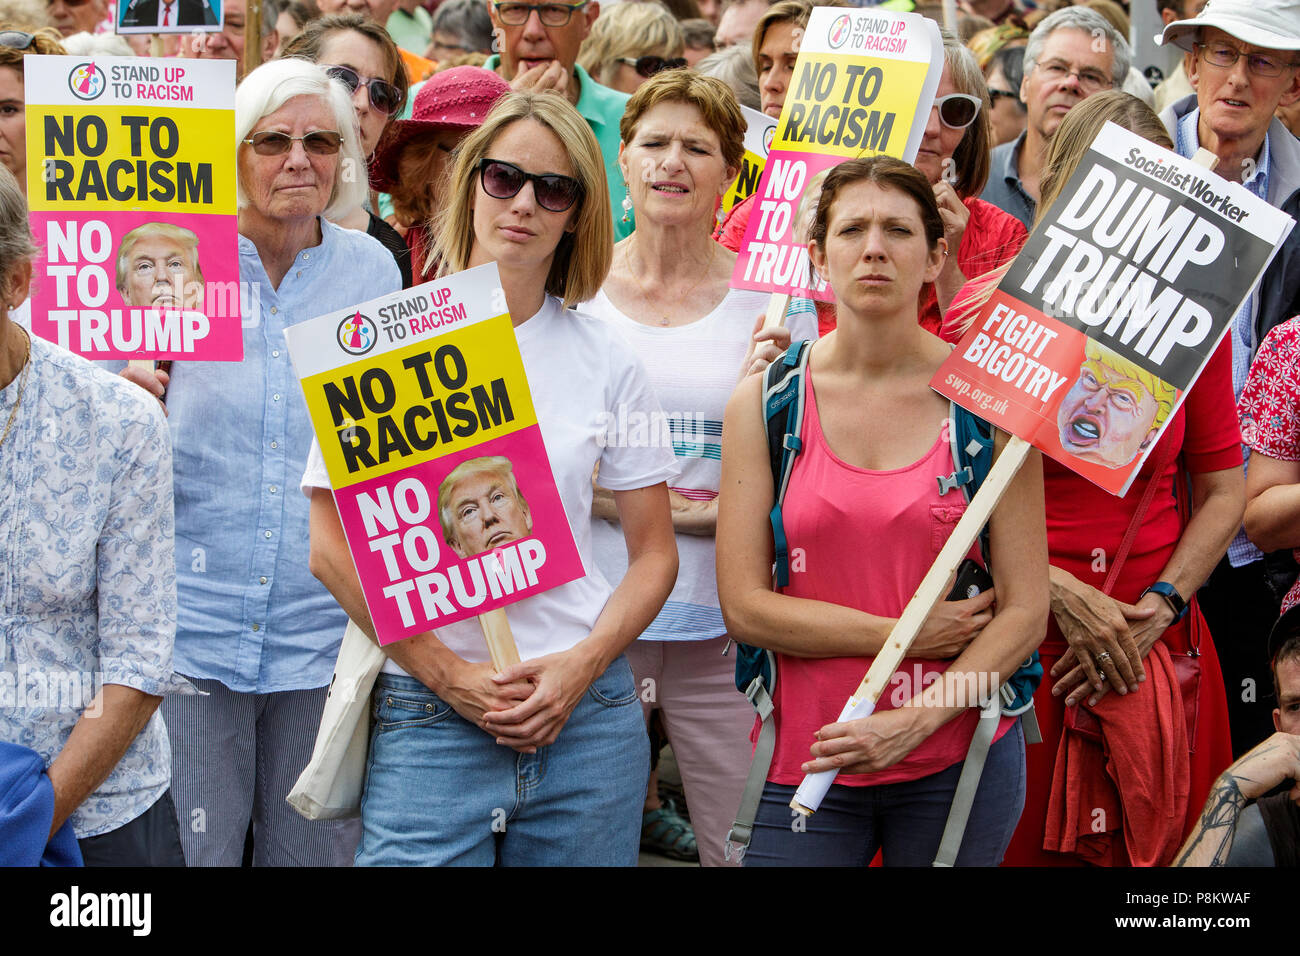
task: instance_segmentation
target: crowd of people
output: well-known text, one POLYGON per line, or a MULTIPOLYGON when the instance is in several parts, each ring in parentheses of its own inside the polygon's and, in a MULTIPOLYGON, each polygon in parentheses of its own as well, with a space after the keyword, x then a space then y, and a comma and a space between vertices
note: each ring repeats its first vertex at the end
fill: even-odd
MULTIPOLYGON (((881 156, 847 160, 828 173, 807 220, 808 259, 834 301, 793 300, 782 327, 763 324, 769 296, 730 285, 756 199, 721 208, 743 162, 747 107, 778 118, 791 92, 811 0, 554 0, 267 0, 249 38, 244 0, 225 0, 206 33, 115 36, 112 0, 0 0, 0 811, 0 862, 100 865, 635 865, 642 848, 707 865, 1296 865, 1300 860, 1300 496, 1300 228, 1290 233, 1181 405, 1158 377, 1107 349, 1090 349, 1072 405, 1117 457, 1148 455, 1127 494, 1115 498, 1056 461, 1030 452, 967 558, 984 584, 935 605, 899 670, 915 678, 856 720, 840 715, 967 507, 945 484, 974 456, 997 461, 1009 438, 942 399, 928 385, 1108 122, 1185 157, 1208 149, 1220 175, 1300 219, 1300 1, 1154 0, 1180 65, 1158 85, 1134 67, 1126 7, 1111 0, 967 0, 943 44, 943 68, 914 163, 881 156), (385 646, 373 692, 363 790, 356 816, 309 820, 285 800, 311 756, 346 626, 376 635, 284 336, 288 326, 485 263, 496 263, 550 465, 585 574, 507 609, 522 662, 496 667, 472 618, 385 646), (245 314, 242 362, 91 363, 31 334, 33 267, 23 83, 25 57, 69 53, 234 59, 239 271, 245 314), (613 412, 665 419, 669 442, 624 442, 606 432, 613 412), (805 773, 839 771, 812 818, 789 809, 805 773), (966 699, 960 689, 1016 683, 1016 707, 966 699), (36 680, 86 690, 73 708, 28 692, 36 680), (770 398, 781 374, 798 411, 776 432, 770 398), (764 681, 738 678, 741 644, 767 662, 764 681), (665 793, 657 763, 666 739, 682 791, 665 793)), ((116 286, 127 305, 180 308, 204 283, 193 232, 169 226, 135 230, 121 241, 116 286)), ((497 489, 492 503, 443 526, 462 557, 530 510, 507 460, 487 458, 457 477, 497 489)), ((175 0, 124 12, 160 24, 175 0)))

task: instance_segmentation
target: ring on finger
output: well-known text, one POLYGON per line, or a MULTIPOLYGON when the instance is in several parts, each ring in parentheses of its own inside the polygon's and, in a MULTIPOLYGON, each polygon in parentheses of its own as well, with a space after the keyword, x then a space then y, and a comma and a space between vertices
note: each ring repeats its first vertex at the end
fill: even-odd
POLYGON ((1099 654, 1097 654, 1095 658, 1098 663, 1104 663, 1110 661, 1111 655, 1108 651, 1104 651, 1099 654))

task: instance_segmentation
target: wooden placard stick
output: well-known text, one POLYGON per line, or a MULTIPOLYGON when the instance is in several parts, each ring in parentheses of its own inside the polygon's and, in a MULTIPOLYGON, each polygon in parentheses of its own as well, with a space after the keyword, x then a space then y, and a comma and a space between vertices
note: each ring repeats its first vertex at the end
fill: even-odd
POLYGON ((504 608, 498 608, 476 616, 485 637, 493 666, 500 671, 513 664, 521 663, 521 659, 515 643, 507 616, 504 608))
POLYGON ((774 293, 770 296, 767 311, 761 328, 765 330, 783 326, 791 299, 791 293, 785 292, 783 293, 774 293))
POLYGON ((956 0, 943 0, 942 5, 942 9, 945 29, 956 36, 958 31, 958 13, 956 0))
POLYGON ((261 65, 262 37, 261 25, 263 12, 261 0, 248 0, 246 11, 244 32, 245 42, 242 64, 244 77, 261 65))
MULTIPOLYGON (((893 674, 903 659, 933 608, 943 599, 949 582, 1032 449, 1025 440, 1012 436, 993 465, 988 475, 895 625, 885 645, 876 656, 867 674, 840 714, 839 721, 862 718, 870 715, 893 674)), ((790 804, 791 808, 806 816, 815 812, 837 775, 835 770, 806 775, 790 804)))

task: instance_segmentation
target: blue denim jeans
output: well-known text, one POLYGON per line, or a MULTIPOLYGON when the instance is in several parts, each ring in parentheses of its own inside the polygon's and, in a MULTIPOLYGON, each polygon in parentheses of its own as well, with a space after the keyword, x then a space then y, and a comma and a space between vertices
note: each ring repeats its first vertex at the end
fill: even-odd
MULTIPOLYGON (((832 786, 817 812, 810 818, 799 817, 788 805, 797 787, 768 782, 763 791, 750 847, 743 860, 744 866, 867 866, 880 849, 885 866, 931 866, 937 852, 963 765, 959 763, 943 771, 915 780, 869 787, 832 786)), ((1019 721, 990 748, 956 861, 957 866, 997 866, 1001 861, 1023 809, 1026 789, 1025 745, 1019 721)))
POLYGON ((373 722, 362 807, 363 836, 356 857, 357 865, 635 866, 638 855, 641 817, 649 768, 648 745, 631 669, 622 655, 587 690, 554 743, 528 756, 496 744, 494 738, 461 717, 444 701, 414 678, 380 674, 373 695, 373 722))

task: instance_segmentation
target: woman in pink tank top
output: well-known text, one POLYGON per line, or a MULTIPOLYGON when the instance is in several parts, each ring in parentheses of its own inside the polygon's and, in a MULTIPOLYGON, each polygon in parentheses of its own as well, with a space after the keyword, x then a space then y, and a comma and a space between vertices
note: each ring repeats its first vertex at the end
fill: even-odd
MULTIPOLYGON (((936 607, 870 717, 838 723, 840 709, 858 684, 966 507, 960 495, 940 495, 937 478, 955 471, 947 437, 948 405, 928 385, 950 348, 914 320, 918 293, 941 269, 947 252, 942 219, 929 182, 914 167, 886 156, 844 163, 828 174, 811 232, 810 255, 814 267, 828 278, 837 298, 837 329, 813 346, 807 373, 802 443, 782 508, 791 557, 790 586, 772 591, 773 540, 767 518, 774 495, 758 375, 743 381, 727 406, 718 523, 718 587, 727 630, 738 639, 779 653, 775 705, 776 746, 745 864, 867 864, 880 849, 886 865, 927 865, 934 859, 978 715, 978 701, 961 699, 964 688, 987 688, 1013 673, 1043 637, 1049 607, 1041 460, 1033 452, 989 521, 994 591, 936 607), (816 815, 794 819, 788 802, 805 773, 834 769, 840 773, 816 815)), ((997 865, 1019 817, 1024 797, 1024 743, 1017 719, 1003 718, 976 791, 957 864, 997 865)))

